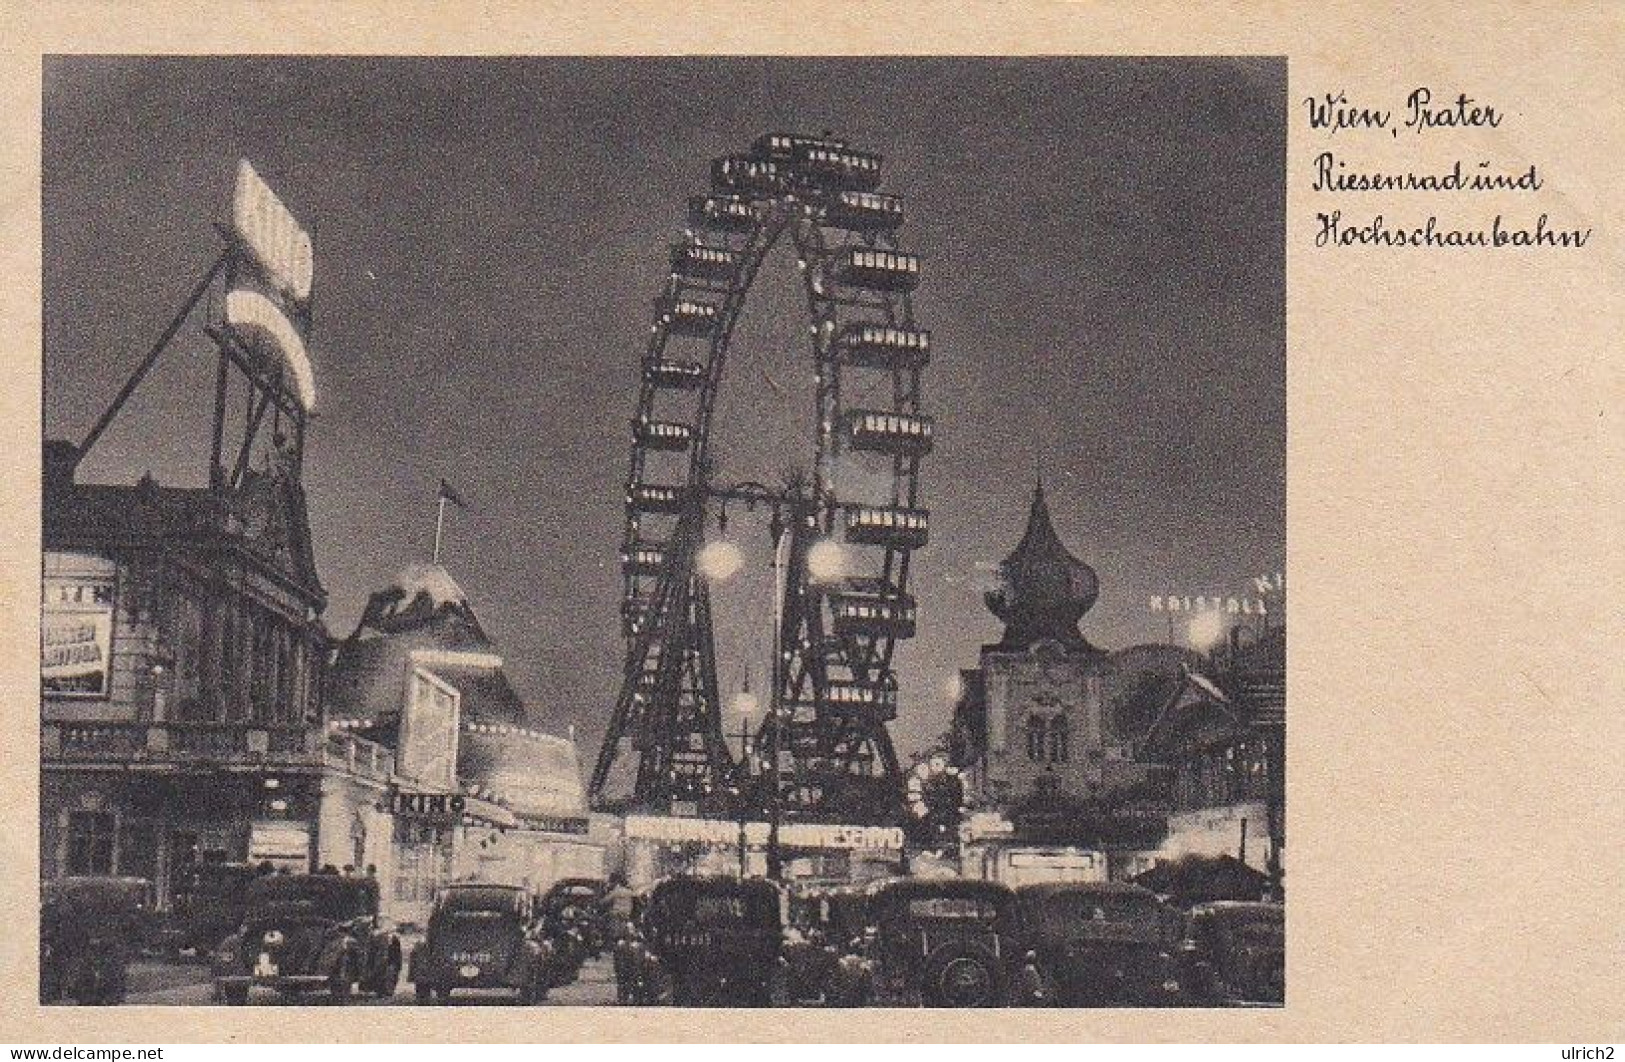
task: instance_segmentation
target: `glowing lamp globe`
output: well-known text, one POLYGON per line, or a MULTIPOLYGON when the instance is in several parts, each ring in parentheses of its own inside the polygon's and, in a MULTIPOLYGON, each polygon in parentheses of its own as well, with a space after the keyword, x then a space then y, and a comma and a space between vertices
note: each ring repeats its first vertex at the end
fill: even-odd
POLYGON ((1223 615, 1215 610, 1200 613, 1191 620, 1189 634, 1192 647, 1204 652, 1210 651, 1225 638, 1226 628, 1223 615))
POLYGON ((718 540, 705 543, 699 552, 696 559, 698 570, 708 579, 715 581, 722 581, 732 577, 744 565, 744 555, 737 545, 725 540, 718 540))
POLYGON ((814 581, 820 583, 830 583, 842 579, 848 573, 848 558, 845 550, 837 540, 825 538, 820 540, 810 547, 807 556, 807 565, 809 574, 814 581))

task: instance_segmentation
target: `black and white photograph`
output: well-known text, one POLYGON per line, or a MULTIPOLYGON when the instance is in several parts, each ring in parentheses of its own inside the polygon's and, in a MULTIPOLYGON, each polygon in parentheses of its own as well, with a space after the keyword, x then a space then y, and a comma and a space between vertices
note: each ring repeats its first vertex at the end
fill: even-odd
MULTIPOLYGON (((1284 56, 434 57, 50 54, 43 57, 40 208, 43 228, 38 1001, 57 1005, 805 1008, 1282 1008, 1292 996, 1287 958, 1287 60, 1284 56)), ((452 1033, 478 1015, 440 1012, 452 1033)))

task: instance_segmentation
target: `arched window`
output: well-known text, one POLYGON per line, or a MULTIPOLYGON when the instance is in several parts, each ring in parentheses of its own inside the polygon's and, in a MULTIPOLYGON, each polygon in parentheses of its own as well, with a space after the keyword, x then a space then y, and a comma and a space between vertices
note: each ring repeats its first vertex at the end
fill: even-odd
POLYGON ((1044 763, 1046 756, 1046 741, 1048 728, 1046 719, 1043 715, 1033 714, 1027 718, 1027 754, 1029 761, 1036 763, 1044 763))
POLYGON ((1069 763, 1069 725, 1066 716, 1056 716, 1050 722, 1049 729, 1048 758, 1051 763, 1069 763))

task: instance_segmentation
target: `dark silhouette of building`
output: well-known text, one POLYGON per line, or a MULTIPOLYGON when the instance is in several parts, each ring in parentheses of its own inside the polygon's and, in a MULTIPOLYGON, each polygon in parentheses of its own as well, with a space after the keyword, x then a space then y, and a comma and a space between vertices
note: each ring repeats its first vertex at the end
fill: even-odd
POLYGON ((71 443, 46 444, 43 498, 41 857, 44 876, 117 873, 155 880, 162 903, 195 862, 267 861, 307 867, 312 856, 324 758, 321 673, 328 639, 320 618, 326 601, 313 558, 304 495, 295 470, 273 454, 259 470, 246 470, 238 486, 169 487, 146 477, 134 485, 89 484, 77 481, 78 452, 71 443))

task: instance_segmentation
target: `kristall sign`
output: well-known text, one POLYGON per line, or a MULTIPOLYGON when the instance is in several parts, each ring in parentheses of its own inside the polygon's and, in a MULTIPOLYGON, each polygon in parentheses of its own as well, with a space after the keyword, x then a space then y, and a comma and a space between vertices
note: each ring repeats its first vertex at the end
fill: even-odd
POLYGON ((1260 598, 1214 595, 1152 595, 1149 600, 1149 610, 1155 613, 1188 613, 1219 612, 1230 615, 1267 615, 1268 610, 1265 600, 1260 598))
POLYGON ((261 268, 268 282, 281 293, 302 304, 310 297, 313 280, 313 250, 311 238, 247 160, 240 160, 232 203, 232 228, 238 240, 261 268))

